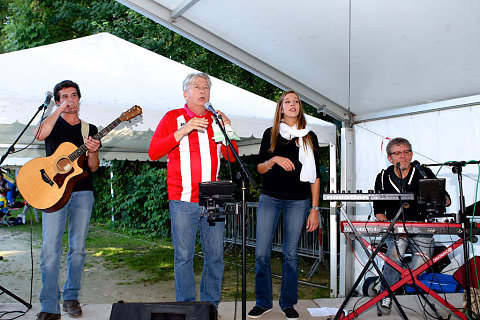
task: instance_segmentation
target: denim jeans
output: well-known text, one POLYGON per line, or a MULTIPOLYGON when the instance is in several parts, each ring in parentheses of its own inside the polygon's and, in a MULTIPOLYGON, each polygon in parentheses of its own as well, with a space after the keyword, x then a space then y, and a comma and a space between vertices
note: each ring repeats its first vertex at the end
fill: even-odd
POLYGON ((300 237, 308 211, 310 200, 284 200, 261 194, 259 200, 257 212, 256 239, 255 264, 255 281, 256 305, 264 309, 269 309, 273 306, 272 283, 271 260, 272 242, 281 213, 283 212, 283 256, 281 293, 279 303, 282 310, 292 307, 298 302, 298 269, 297 248, 300 237))
MULTIPOLYGON (((430 258, 434 245, 433 236, 429 235, 415 235, 407 237, 396 237, 388 236, 386 240, 387 247, 387 251, 386 255, 400 266, 406 268, 407 266, 401 262, 401 258, 403 258, 408 247, 410 247, 412 254, 412 260, 409 266, 412 270, 414 270, 423 264, 427 260, 430 258)), ((391 286, 400 280, 401 276, 399 272, 389 265, 390 264, 384 263, 383 274, 387 283, 391 286)), ((382 283, 382 292, 385 288, 382 283)))
POLYGON ((60 298, 61 300, 59 285, 60 259, 62 254, 62 238, 65 231, 67 219, 69 228, 68 232, 69 250, 67 256, 67 278, 63 290, 63 300, 78 300, 78 295, 81 285, 81 279, 85 256, 85 242, 88 232, 92 208, 93 208, 94 198, 93 191, 79 191, 72 193, 71 197, 65 206, 59 210, 54 212, 44 212, 42 216, 42 231, 43 241, 41 253, 41 262, 40 266, 42 275, 42 288, 40 293, 41 311, 44 312, 60 314, 60 298))
POLYGON ((200 295, 201 301, 210 302, 216 306, 220 303, 223 276, 224 270, 224 261, 223 257, 224 251, 223 243, 225 228, 225 221, 218 221, 211 225, 207 221, 208 216, 201 215, 205 213, 205 208, 201 206, 197 203, 174 200, 169 200, 169 207, 171 219, 172 241, 174 248, 174 265, 176 301, 196 301, 196 296, 195 281, 194 276, 193 263, 197 230, 200 230, 200 237, 204 256, 203 263, 203 270, 200 287, 200 295))

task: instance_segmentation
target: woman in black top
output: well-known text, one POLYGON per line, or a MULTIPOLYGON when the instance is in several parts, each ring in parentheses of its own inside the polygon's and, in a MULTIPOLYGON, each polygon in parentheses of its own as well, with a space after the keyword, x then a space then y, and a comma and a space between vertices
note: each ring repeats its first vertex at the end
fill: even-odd
POLYGON ((283 256, 281 293, 279 304, 288 319, 298 319, 298 314, 293 306, 298 302, 298 270, 297 249, 299 240, 305 220, 307 217, 306 230, 311 232, 318 228, 319 223, 318 208, 320 188, 318 161, 319 153, 318 139, 314 133, 308 129, 300 99, 294 91, 288 91, 282 95, 277 104, 273 127, 266 130, 262 139, 257 168, 258 172, 263 175, 263 185, 259 201, 257 213, 255 276, 256 305, 248 314, 248 318, 258 318, 273 308, 271 265, 270 261, 271 257, 272 243, 277 224, 283 211, 283 256))

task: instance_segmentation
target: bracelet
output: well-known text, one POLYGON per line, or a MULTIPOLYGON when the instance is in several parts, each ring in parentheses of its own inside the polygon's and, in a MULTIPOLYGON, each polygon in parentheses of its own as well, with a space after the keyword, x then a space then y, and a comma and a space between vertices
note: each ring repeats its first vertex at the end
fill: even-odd
POLYGON ((314 210, 319 211, 319 206, 312 206, 311 209, 314 210))
POLYGON ((268 160, 264 162, 265 167, 266 165, 267 170, 270 170, 272 168, 270 167, 269 167, 267 163, 269 160, 268 160))

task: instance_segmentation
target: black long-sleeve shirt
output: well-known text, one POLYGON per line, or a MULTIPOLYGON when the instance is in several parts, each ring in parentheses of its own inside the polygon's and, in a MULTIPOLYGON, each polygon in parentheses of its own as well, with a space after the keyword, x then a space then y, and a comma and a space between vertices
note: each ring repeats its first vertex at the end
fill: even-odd
MULTIPOLYGON (((275 156, 285 157, 291 160, 294 164, 296 170, 288 171, 276 164, 268 171, 262 175, 263 179, 262 193, 276 198, 288 200, 301 200, 308 199, 311 195, 311 183, 300 181, 300 174, 302 166, 299 160, 299 148, 296 144, 296 139, 286 140, 280 136, 274 149, 273 153, 269 151, 271 144, 271 132, 272 128, 268 128, 264 132, 258 157, 258 164, 263 163, 275 156)), ((314 148, 313 152, 315 158, 317 178, 320 178, 319 164, 319 148, 317 136, 311 130, 309 133, 311 137, 314 148)))

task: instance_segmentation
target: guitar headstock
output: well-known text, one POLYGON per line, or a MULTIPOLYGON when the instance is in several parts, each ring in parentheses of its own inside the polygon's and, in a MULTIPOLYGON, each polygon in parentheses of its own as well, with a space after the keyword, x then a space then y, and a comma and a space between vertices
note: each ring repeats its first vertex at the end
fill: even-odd
POLYGON ((136 105, 134 106, 128 110, 122 113, 119 119, 123 121, 127 121, 130 120, 135 117, 142 114, 142 109, 140 106, 136 105))

